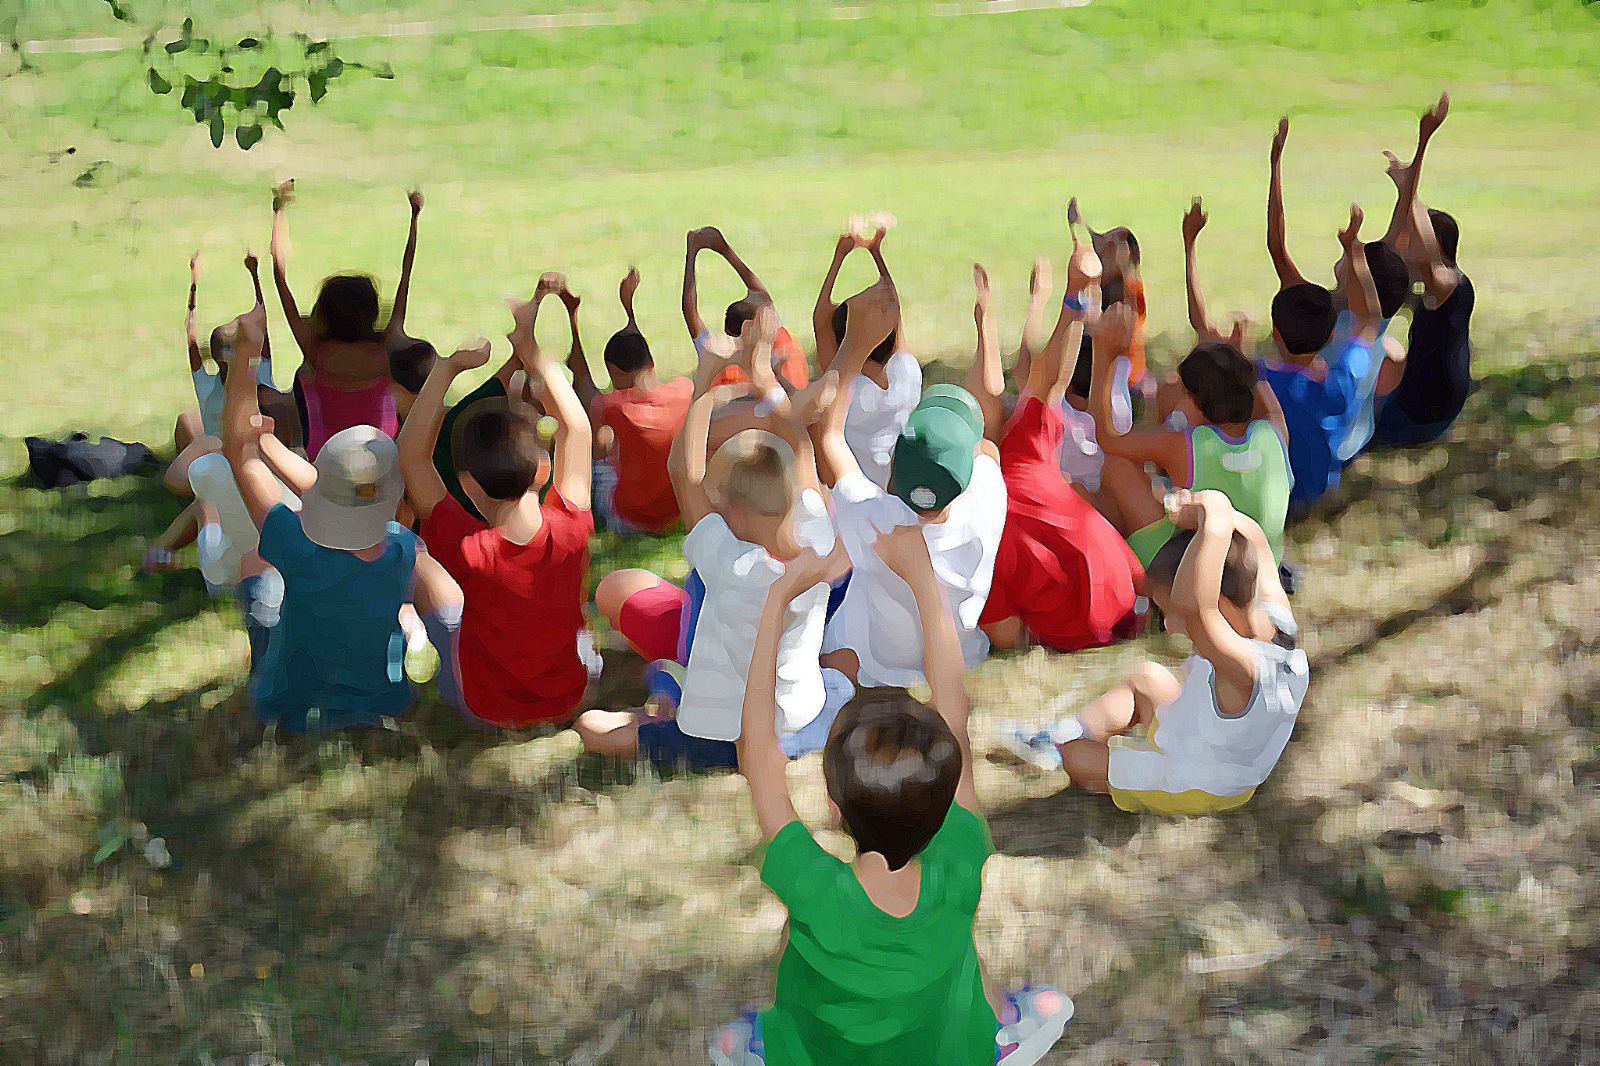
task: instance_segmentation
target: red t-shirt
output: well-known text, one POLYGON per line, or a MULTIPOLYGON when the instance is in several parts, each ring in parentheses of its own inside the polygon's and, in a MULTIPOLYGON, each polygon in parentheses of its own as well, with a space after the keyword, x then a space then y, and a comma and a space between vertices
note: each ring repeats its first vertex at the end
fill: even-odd
MULTIPOLYGON (((773 351, 778 363, 777 372, 795 388, 802 389, 809 383, 809 369, 803 349, 786 328, 780 327, 774 340, 773 351)), ((713 381, 713 386, 741 382, 749 379, 740 367, 728 367, 719 373, 713 381)))
POLYGON ((667 463, 673 439, 683 424, 693 393, 693 381, 682 377, 649 390, 639 389, 614 390, 595 397, 593 417, 594 425, 611 427, 615 441, 612 459, 618 478, 613 504, 618 516, 635 527, 658 532, 672 525, 679 518, 679 506, 670 480, 667 463))
POLYGON ((1103 645, 1130 634, 1137 621, 1133 610, 1143 572, 1123 537, 1061 475, 1058 456, 1065 430, 1060 413, 1040 400, 1029 396, 1017 411, 1000 445, 1001 467, 1007 490, 1007 517, 997 554, 991 590, 980 623, 987 624, 1019 616, 1036 641, 1057 651, 1069 651, 1103 645))
POLYGON ((495 725, 514 726, 565 719, 579 706, 587 683, 587 671, 578 654, 576 639, 585 622, 582 611, 593 522, 591 512, 573 507, 552 489, 541 506, 543 525, 528 545, 515 545, 482 521, 470 516, 453 497, 447 496, 423 522, 421 534, 428 550, 460 584, 466 601, 457 643, 463 697, 474 714, 495 725))

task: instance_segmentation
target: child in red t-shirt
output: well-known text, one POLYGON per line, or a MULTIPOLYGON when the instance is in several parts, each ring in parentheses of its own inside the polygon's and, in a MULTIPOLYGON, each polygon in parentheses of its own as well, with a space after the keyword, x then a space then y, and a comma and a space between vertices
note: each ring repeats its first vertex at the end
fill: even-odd
POLYGON ((490 353, 487 341, 436 363, 399 437, 400 466, 429 551, 461 585, 465 603, 459 614, 436 609, 423 618, 446 663, 440 674, 440 692, 471 723, 507 728, 568 720, 580 705, 596 662, 583 614, 592 519, 590 511, 591 429, 580 402, 555 360, 539 350, 532 330, 540 301, 566 288, 561 274, 543 275, 532 302, 513 304, 515 325, 509 339, 540 404, 557 419, 553 462, 541 444, 520 381, 513 380, 506 409, 486 409, 468 416, 456 451, 462 488, 486 520, 475 519, 447 490, 431 458, 444 416, 444 398, 456 374, 486 365, 490 353), (539 494, 548 478, 551 489, 542 503, 539 494))
MULTIPOLYGON (((1135 606, 1142 569, 1116 529, 1063 478, 1058 460, 1066 428, 1060 409, 1070 372, 1063 353, 1079 351, 1085 316, 1099 313, 1095 288, 1074 270, 1068 282, 1078 299, 1065 301, 1055 330, 1039 356, 1030 359, 1028 377, 1011 418, 1001 425, 1003 375, 989 307, 989 282, 982 266, 974 266, 979 350, 967 385, 984 410, 987 433, 998 443, 1007 494, 1007 512, 989 596, 979 622, 994 648, 1015 648, 1031 640, 1060 652, 1104 645, 1133 632, 1138 622, 1135 606)), ((1030 284, 1030 308, 1022 347, 1030 349, 1026 331, 1036 322, 1050 289, 1049 262, 1038 260, 1030 284)))
MULTIPOLYGON (((723 333, 737 339, 762 306, 772 304, 771 295, 754 271, 741 259, 718 228, 710 226, 688 232, 681 309, 698 356, 703 356, 712 333, 698 310, 697 258, 700 251, 710 251, 722 257, 733 269, 747 289, 746 296, 728 305, 724 316, 723 333)), ((794 389, 803 389, 809 382, 809 370, 804 352, 791 333, 780 326, 772 347, 774 372, 794 389)), ((728 367, 712 383, 713 387, 747 381, 748 377, 740 367, 728 367)))
MULTIPOLYGON (((663 383, 658 379, 651 350, 635 319, 633 297, 641 278, 634 267, 619 285, 619 299, 627 316, 626 325, 609 339, 604 350, 604 362, 613 387, 603 393, 595 383, 580 347, 575 346, 568 362, 577 394, 588 412, 595 431, 593 483, 594 507, 605 529, 621 534, 662 533, 679 521, 679 506, 666 465, 673 439, 682 426, 692 398, 693 382, 685 376, 663 383)), ((562 294, 575 307, 578 298, 562 294)))

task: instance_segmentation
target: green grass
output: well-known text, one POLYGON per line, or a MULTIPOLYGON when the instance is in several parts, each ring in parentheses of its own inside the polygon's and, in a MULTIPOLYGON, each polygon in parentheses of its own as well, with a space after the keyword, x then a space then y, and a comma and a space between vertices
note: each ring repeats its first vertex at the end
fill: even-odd
MULTIPOLYGON (((266 245, 271 182, 296 174, 294 278, 304 303, 321 275, 350 267, 395 279, 410 183, 428 189, 411 322, 441 346, 508 326, 499 298, 560 267, 583 295, 590 352, 620 323, 610 294, 630 261, 642 268, 641 320, 662 363, 683 370, 691 356, 675 309, 684 230, 715 221, 768 281, 801 336, 828 251, 846 216, 883 207, 901 219, 889 246, 917 352, 961 365, 972 347, 970 261, 990 267, 1014 339, 1033 255, 1063 252, 1062 202, 1075 191, 1093 219, 1125 221, 1141 235, 1159 357, 1183 344, 1178 222, 1191 194, 1204 193, 1212 219, 1201 251, 1212 303, 1263 316, 1273 279, 1262 246, 1266 146, 1277 114, 1296 116, 1286 164, 1292 245, 1304 267, 1324 271, 1346 204, 1359 198, 1376 232, 1392 201, 1378 148, 1408 149, 1417 110, 1444 84, 1456 103, 1430 158, 1425 195, 1462 221, 1462 262, 1477 282, 1476 358, 1489 375, 1448 448, 1358 463, 1345 493, 1291 535, 1310 585, 1298 601, 1318 679, 1296 740, 1273 782, 1237 817, 1182 825, 1140 820, 985 760, 979 778, 1001 852, 990 866, 978 938, 995 975, 1057 982, 1079 1000, 1080 1020, 1058 1061, 1368 1061, 1583 1061, 1595 1052, 1596 937, 1596 585, 1600 367, 1592 293, 1600 147, 1591 132, 1598 22, 1575 2, 1175 5, 1099 0, 1088 9, 940 19, 923 3, 873 3, 864 21, 834 21, 820 3, 632 3, 630 25, 386 40, 366 35, 383 19, 460 18, 444 3, 239 4, 196 5, 201 25, 327 28, 351 57, 392 62, 397 80, 344 82, 249 154, 216 150, 176 107, 144 90, 136 53, 34 56, 40 72, 0 79, 0 294, 0 965, 0 1060, 222 1063, 260 1052, 294 1062, 585 1061, 628 1007, 638 1012, 604 1062, 698 1062, 708 1027, 769 991, 780 909, 754 878, 754 826, 738 779, 672 780, 572 756, 569 737, 472 735, 430 696, 399 731, 291 742, 259 735, 243 702, 245 643, 230 606, 207 600, 194 573, 138 575, 138 549, 177 509, 152 478, 49 494, 22 484, 22 435, 80 428, 161 444, 190 393, 181 346, 185 260, 202 246, 201 328, 238 312, 248 297, 237 255, 266 245), (149 834, 164 838, 174 863, 158 871, 140 855, 149 834), (1219 975, 1189 965, 1189 956, 1246 959, 1219 975)), ((1180 645, 1164 637, 1085 655, 997 657, 972 677, 978 727, 1086 697, 1146 653, 1174 663, 1180 645)), ((24 37, 113 33, 98 4, 29 5, 24 37)), ((675 539, 596 544, 594 572, 641 564, 681 575, 675 539)), ((637 699, 637 662, 612 652, 602 704, 637 699)), ((804 814, 821 824, 820 772, 808 762, 794 772, 804 814)), ((738 294, 714 265, 702 289, 708 309, 738 294)), ((474 17, 523 12, 495 0, 471 6, 474 17)))

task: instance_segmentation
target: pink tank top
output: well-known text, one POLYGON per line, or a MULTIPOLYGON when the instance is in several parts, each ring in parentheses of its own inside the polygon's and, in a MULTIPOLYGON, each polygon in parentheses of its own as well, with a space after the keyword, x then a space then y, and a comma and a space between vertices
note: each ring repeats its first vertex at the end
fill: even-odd
POLYGON ((314 373, 303 379, 303 391, 306 407, 306 444, 308 457, 313 460, 328 439, 342 430, 359 425, 371 425, 390 437, 396 436, 399 427, 396 408, 387 380, 381 380, 366 388, 353 391, 342 390, 319 381, 314 373))

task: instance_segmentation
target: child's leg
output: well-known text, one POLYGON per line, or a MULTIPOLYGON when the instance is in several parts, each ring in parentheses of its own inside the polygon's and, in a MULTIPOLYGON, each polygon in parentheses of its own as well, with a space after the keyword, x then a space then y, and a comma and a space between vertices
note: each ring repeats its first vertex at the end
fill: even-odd
POLYGON ((158 537, 151 541, 146 551, 142 565, 147 572, 171 570, 177 568, 175 553, 196 540, 202 518, 201 505, 198 501, 191 501, 158 537))
POLYGON ((1102 467, 1099 497, 1108 498, 1112 506, 1102 511, 1124 537, 1163 518, 1165 513, 1162 503, 1156 497, 1149 478, 1141 465, 1121 457, 1108 455, 1102 467))
POLYGON ((613 629, 624 637, 635 652, 648 661, 676 658, 687 598, 685 591, 646 570, 628 569, 613 572, 602 579, 595 593, 596 605, 613 629))
POLYGON ((1147 662, 1134 669, 1128 678, 1085 707, 1078 717, 1088 737, 1103 744, 1109 737, 1123 733, 1136 725, 1148 725, 1154 718, 1156 709, 1176 698, 1181 690, 1181 684, 1171 672, 1158 664, 1147 662))
POLYGON ((1105 742, 1086 738, 1081 738, 1058 745, 1063 769, 1069 776, 1073 785, 1081 789, 1102 794, 1109 793, 1109 747, 1105 742))
POLYGON ((179 453, 164 475, 164 483, 170 493, 184 497, 193 497, 193 491, 188 478, 190 465, 201 456, 221 452, 222 444, 218 438, 201 434, 194 438, 179 453))
POLYGON ((1021 618, 1016 615, 994 622, 980 625, 980 627, 989 638, 992 648, 999 650, 1012 650, 1025 646, 1027 639, 1027 633, 1021 618))
POLYGON ((186 448, 197 438, 204 435, 203 424, 198 410, 192 409, 183 412, 178 416, 175 423, 173 437, 176 451, 181 452, 186 448))
POLYGON ((590 710, 578 715, 572 727, 582 740, 585 751, 594 754, 617 757, 634 757, 639 751, 639 726, 651 720, 645 715, 636 711, 621 711, 590 710))

